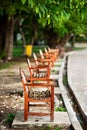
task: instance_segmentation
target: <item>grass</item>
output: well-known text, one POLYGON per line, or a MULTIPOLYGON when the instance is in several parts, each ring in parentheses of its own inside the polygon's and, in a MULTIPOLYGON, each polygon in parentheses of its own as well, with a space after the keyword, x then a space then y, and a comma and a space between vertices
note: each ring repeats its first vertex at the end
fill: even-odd
POLYGON ((0 70, 4 69, 9 68, 13 65, 14 65, 18 62, 12 61, 8 61, 10 62, 4 62, 0 63, 0 70))
POLYGON ((6 121, 9 122, 13 122, 14 118, 15 118, 15 114, 11 113, 10 112, 7 116, 6 121))
POLYGON ((73 51, 78 51, 82 50, 87 49, 86 47, 75 47, 74 46, 73 51))
POLYGON ((44 48, 48 46, 33 46, 33 50, 32 51, 36 53, 39 53, 40 48, 43 52, 44 50, 44 48))
POLYGON ((55 111, 59 111, 64 112, 66 111, 66 108, 64 107, 57 107, 56 106, 55 111))
POLYGON ((63 83, 66 87, 68 84, 68 80, 66 75, 64 75, 63 78, 63 83))
POLYGON ((2 62, 4 63, 0 63, 0 70, 8 68, 10 68, 10 66, 14 63, 12 62, 2 62))
MULTIPOLYGON (((16 46, 18 47, 14 47, 13 50, 13 55, 14 57, 19 56, 23 56, 24 52, 24 50, 22 46, 16 46)), ((48 46, 33 46, 32 51, 32 52, 39 53, 40 48, 43 52, 44 50, 44 48, 48 46)))
MULTIPOLYGON (((13 57, 20 57, 24 55, 24 52, 23 47, 19 46, 20 47, 14 47, 13 50, 13 57)), ((0 70, 3 69, 9 68, 12 64, 13 66, 13 62, 4 62, 0 63, 0 70)), ((33 46, 33 50, 32 51, 36 53, 39 53, 39 49, 42 49, 40 50, 44 51, 44 47, 48 47, 46 46, 33 46)), ((14 64, 15 64, 15 63, 14 62, 14 64)))
POLYGON ((53 66, 55 67, 61 67, 61 64, 57 64, 55 65, 53 66))
POLYGON ((56 70, 51 70, 51 72, 56 72, 56 70))
POLYGON ((3 69, 9 68, 10 66, 10 64, 8 63, 4 63, 0 64, 0 70, 3 69))
POLYGON ((24 51, 23 47, 14 47, 13 50, 13 57, 20 56, 22 56, 24 52, 24 51))
MULTIPOLYGON (((24 54, 24 50, 22 46, 18 46, 20 47, 14 47, 13 50, 13 57, 17 57, 25 55, 24 54)), ((5 62, 1 63, 0 64, 0 70, 3 69, 9 68, 12 64, 12 62, 8 62, 4 63, 5 62)), ((39 53, 39 49, 42 49, 40 50, 44 51, 44 48, 48 46, 33 46, 33 48, 32 52, 39 53)), ((77 51, 85 49, 87 48, 83 47, 74 47, 73 49, 74 51, 79 50, 77 51)), ((60 67, 62 65, 60 64, 56 65, 54 66, 56 67, 60 67)), ((65 80, 67 79, 64 78, 64 82, 66 82, 65 80)), ((65 83, 65 84, 66 84, 67 83, 65 83)))
POLYGON ((59 127, 57 128, 54 129, 56 130, 63 130, 59 127))
POLYGON ((64 129, 62 127, 54 126, 52 127, 48 125, 48 126, 43 125, 43 127, 39 127, 37 126, 34 128, 33 126, 32 129, 30 127, 30 130, 62 130, 64 129))

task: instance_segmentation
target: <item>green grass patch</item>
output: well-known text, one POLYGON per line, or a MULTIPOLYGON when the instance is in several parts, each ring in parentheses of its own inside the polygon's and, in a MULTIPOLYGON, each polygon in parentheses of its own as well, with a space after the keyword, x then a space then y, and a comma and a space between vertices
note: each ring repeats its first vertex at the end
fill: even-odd
POLYGON ((56 70, 51 70, 51 72, 56 72, 56 70))
POLYGON ((10 63, 0 63, 0 70, 3 69, 9 68, 10 67, 10 63))
MULTIPOLYGON (((24 48, 21 46, 15 46, 13 49, 13 56, 15 57, 19 56, 23 56, 24 54, 24 48)), ((37 53, 39 53, 40 48, 44 53, 44 48, 48 46, 33 46, 32 51, 32 52, 37 53)))
POLYGON ((61 67, 61 64, 55 64, 54 67, 61 67))
POLYGON ((33 52, 35 53, 39 53, 40 48, 44 53, 44 48, 48 47, 46 46, 33 46, 33 52))
POLYGON ((58 127, 59 128, 55 128, 55 130, 62 130, 62 128, 58 127))
POLYGON ((34 126, 28 130, 64 130, 64 128, 56 126, 52 126, 52 127, 48 125, 48 126, 43 125, 42 127, 34 126))
POLYGON ((14 47, 13 50, 13 57, 22 56, 23 56, 24 52, 24 51, 23 47, 19 46, 18 47, 14 47))
POLYGON ((6 122, 13 122, 14 118, 15 118, 15 114, 11 113, 10 113, 7 115, 6 122))
POLYGON ((66 75, 64 75, 63 78, 63 83, 66 87, 68 84, 68 80, 66 75))
POLYGON ((66 111, 66 108, 62 106, 63 107, 57 107, 56 106, 55 111, 59 111, 64 112, 66 111))
POLYGON ((74 46, 73 51, 78 51, 82 50, 87 49, 86 47, 75 47, 74 46))
POLYGON ((13 65, 14 65, 18 62, 14 62, 13 61, 9 62, 4 62, 0 63, 0 70, 4 69, 9 68, 13 65))

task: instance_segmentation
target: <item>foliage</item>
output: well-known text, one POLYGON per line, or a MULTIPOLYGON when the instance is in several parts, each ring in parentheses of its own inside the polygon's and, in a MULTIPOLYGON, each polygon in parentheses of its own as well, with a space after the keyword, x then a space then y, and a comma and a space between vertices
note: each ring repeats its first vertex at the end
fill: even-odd
POLYGON ((12 122, 14 120, 15 116, 15 114, 11 113, 7 115, 6 121, 8 122, 12 122))
POLYGON ((83 1, 79 0, 81 1, 75 0, 76 1, 71 0, 69 1, 54 1, 48 5, 46 6, 49 8, 48 13, 39 20, 39 22, 40 22, 45 25, 43 25, 44 27, 47 23, 50 27, 53 27, 54 31, 59 35, 63 37, 64 37, 65 34, 74 33, 82 33, 83 29, 83 27, 82 23, 84 19, 86 14, 83 13, 85 9, 87 13, 87 11, 85 7, 86 2, 87 3, 86 1, 83 1))
POLYGON ((0 70, 3 69, 9 68, 10 66, 10 64, 8 63, 0 63, 0 70))
POLYGON ((66 87, 68 84, 68 80, 66 75, 64 75, 63 78, 63 83, 66 87))
POLYGON ((40 48, 43 52, 44 50, 44 48, 47 47, 46 45, 44 46, 33 46, 33 52, 38 53, 39 53, 40 48))
POLYGON ((59 111, 63 112, 64 111, 65 113, 66 109, 67 108, 63 107, 59 106, 61 107, 57 107, 56 106, 55 111, 59 111))
POLYGON ((42 1, 38 0, 39 1, 35 0, 16 0, 10 1, 12 0, 6 0, 8 1, 2 0, 4 1, 0 2, 0 14, 3 15, 5 13, 10 16, 15 15, 16 15, 22 18, 26 15, 30 17, 27 18, 32 22, 32 18, 34 17, 34 21, 33 22, 37 21, 37 25, 39 21, 39 23, 44 27, 47 25, 49 25, 49 27, 53 27, 53 29, 58 35, 63 37, 65 34, 74 33, 78 34, 83 32, 84 27, 83 26, 83 21, 87 18, 85 17, 87 14, 87 10, 86 6, 87 2, 86 0, 69 0, 64 1, 58 0, 59 1, 53 0, 55 1, 51 0, 42 1))
POLYGON ((4 61, 0 63, 0 70, 3 69, 9 68, 13 65, 17 63, 13 61, 5 62, 4 61))
POLYGON ((13 49, 13 56, 15 57, 19 56, 23 56, 24 49, 22 48, 24 47, 19 46, 15 46, 13 49))
POLYGON ((61 67, 61 64, 56 64, 53 66, 57 67, 61 67))
POLYGON ((0 59, 4 59, 6 55, 4 51, 1 51, 0 54, 0 59))
POLYGON ((62 130, 62 128, 58 127, 59 128, 55 128, 55 130, 62 130))
POLYGON ((75 47, 74 46, 73 51, 78 51, 82 50, 87 49, 87 47, 75 47))
MULTIPOLYGON (((19 56, 23 56, 25 54, 23 53, 24 51, 22 46, 15 46, 13 49, 13 56, 15 57, 19 56)), ((31 52, 38 53, 39 53, 40 48, 43 52, 44 50, 44 48, 48 46, 33 46, 33 51, 31 52)))
POLYGON ((80 43, 83 42, 87 42, 87 36, 85 35, 79 36, 81 35, 76 35, 75 37, 75 41, 80 43))
MULTIPOLYGON (((4 1, 0 1, 0 17, 2 20, 4 16, 6 21, 8 18, 9 20, 9 22, 12 17, 14 18, 14 23, 20 23, 19 26, 19 28, 23 30, 25 37, 26 35, 27 42, 29 42, 30 44, 32 36, 34 35, 34 40, 35 40, 36 36, 35 34, 36 30, 40 33, 43 30, 48 28, 51 31, 49 32, 53 32, 52 34, 54 34, 52 38, 56 39, 56 42, 59 42, 60 45, 60 39, 64 38, 66 35, 75 34, 86 33, 87 35, 87 10, 86 5, 87 7, 87 1, 85 0, 61 0, 48 0, 42 1, 38 0, 2 0, 4 1), (25 26, 26 24, 27 28, 25 26)), ((49 35, 52 33, 49 33, 47 34, 49 35)), ((52 40, 50 36, 48 37, 52 40)), ((54 43, 54 39, 52 42, 54 43)), ((6 38, 5 41, 7 40, 6 38)), ((5 23, 4 25, 6 25, 5 23)), ((17 31, 18 33, 18 30, 17 31)))

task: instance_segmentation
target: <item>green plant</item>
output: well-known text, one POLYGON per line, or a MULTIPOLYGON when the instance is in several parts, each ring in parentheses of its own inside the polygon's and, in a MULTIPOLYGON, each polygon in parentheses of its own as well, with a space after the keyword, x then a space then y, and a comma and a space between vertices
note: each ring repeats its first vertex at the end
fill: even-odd
POLYGON ((49 126, 44 129, 46 130, 51 130, 51 127, 49 126))
POLYGON ((56 70, 51 70, 51 72, 56 72, 56 70))
POLYGON ((78 51, 82 50, 87 49, 87 47, 75 47, 74 46, 73 51, 78 51))
POLYGON ((61 64, 55 64, 57 65, 53 65, 56 67, 61 67, 61 64))
POLYGON ((1 51, 0 54, 0 58, 3 59, 7 56, 6 55, 4 51, 1 51))
POLYGON ((45 130, 61 130, 61 128, 59 127, 56 128, 48 126, 48 127, 45 128, 45 130))
POLYGON ((24 50, 22 46, 15 46, 13 49, 13 55, 14 57, 21 56, 24 54, 24 50))
POLYGON ((61 128, 59 127, 54 130, 61 130, 61 128))
POLYGON ((68 85, 67 76, 65 74, 63 77, 63 83, 66 87, 68 85))
POLYGON ((64 107, 57 107, 56 106, 55 111, 63 111, 61 112, 66 111, 66 108, 64 107))
POLYGON ((11 62, 4 62, 0 63, 0 70, 3 69, 5 69, 11 67, 11 66, 16 64, 17 63, 13 61, 11 62))
POLYGON ((10 66, 10 64, 8 63, 1 63, 0 66, 0 70, 3 69, 9 68, 10 66))
POLYGON ((8 122, 12 122, 14 120, 15 116, 15 114, 11 113, 10 112, 7 116, 6 121, 8 122))

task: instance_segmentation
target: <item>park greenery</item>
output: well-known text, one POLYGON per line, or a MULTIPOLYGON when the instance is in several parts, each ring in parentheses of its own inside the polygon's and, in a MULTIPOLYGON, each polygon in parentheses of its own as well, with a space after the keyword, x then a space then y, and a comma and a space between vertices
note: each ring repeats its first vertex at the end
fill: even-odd
MULTIPOLYGON (((73 36, 73 40, 76 35, 84 34, 86 37, 87 33, 87 16, 86 18, 87 12, 87 1, 85 0, 47 0, 43 1, 39 0, 2 0, 4 1, 0 1, 0 27, 1 25, 0 32, 0 55, 1 55, 7 59, 12 59, 13 55, 13 46, 18 44, 23 46, 24 48, 26 44, 29 44, 34 45, 34 42, 38 40, 44 40, 46 44, 50 46, 56 48, 54 47, 64 46, 73 36), (21 36, 21 43, 17 38, 18 34, 22 35, 21 36)), ((72 47, 74 42, 70 42, 72 43, 72 47)))

